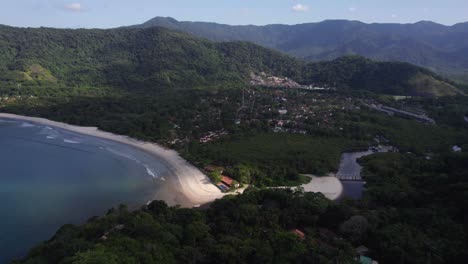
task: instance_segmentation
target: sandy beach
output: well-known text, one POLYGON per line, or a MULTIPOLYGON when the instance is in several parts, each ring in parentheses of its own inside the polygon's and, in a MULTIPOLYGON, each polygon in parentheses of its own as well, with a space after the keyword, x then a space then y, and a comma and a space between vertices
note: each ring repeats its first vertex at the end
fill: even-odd
POLYGON ((320 177, 311 175, 304 175, 312 178, 312 180, 308 183, 300 186, 304 188, 304 192, 319 192, 325 195, 328 199, 333 200, 337 200, 342 195, 343 191, 343 186, 339 179, 334 176, 335 175, 330 174, 330 175, 324 177, 320 177))
POLYGON ((95 127, 84 127, 71 125, 42 118, 23 116, 4 113, 0 113, 0 118, 4 118, 25 121, 66 130, 81 134, 109 140, 132 146, 148 153, 159 159, 166 164, 174 176, 175 174, 174 188, 164 191, 167 193, 158 195, 162 197, 173 197, 167 202, 170 204, 179 204, 184 207, 190 207, 199 206, 211 202, 224 196, 231 193, 223 193, 214 185, 210 182, 209 178, 198 169, 182 158, 176 151, 165 148, 157 144, 138 140, 125 136, 118 135, 100 130, 95 127))
MULTIPOLYGON (((309 174, 303 174, 303 175, 311 178, 311 181, 309 183, 301 185, 301 186, 305 192, 313 192, 317 193, 319 192, 323 194, 327 198, 331 200, 335 200, 339 199, 342 195, 344 190, 342 182, 333 174, 331 173, 327 176, 321 177, 309 174)), ((281 186, 283 187, 271 187, 274 188, 285 188, 296 189, 299 187, 287 187, 281 186)))

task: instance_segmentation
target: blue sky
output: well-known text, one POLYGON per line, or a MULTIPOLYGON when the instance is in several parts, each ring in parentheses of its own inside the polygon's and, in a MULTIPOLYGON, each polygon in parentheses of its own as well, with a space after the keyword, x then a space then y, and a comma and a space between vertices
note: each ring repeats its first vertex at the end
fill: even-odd
POLYGON ((68 27, 105 28, 137 24, 141 23, 155 16, 170 16, 179 20, 206 21, 230 24, 253 24, 260 25, 276 23, 287 24, 292 24, 321 21, 327 19, 349 19, 367 22, 384 22, 407 23, 416 22, 422 20, 429 20, 448 25, 468 21, 468 0, 253 0, 249 1, 245 0, 68 0, 1 0, 0 7, 0 24, 27 27, 36 27, 43 26, 64 28, 68 27))

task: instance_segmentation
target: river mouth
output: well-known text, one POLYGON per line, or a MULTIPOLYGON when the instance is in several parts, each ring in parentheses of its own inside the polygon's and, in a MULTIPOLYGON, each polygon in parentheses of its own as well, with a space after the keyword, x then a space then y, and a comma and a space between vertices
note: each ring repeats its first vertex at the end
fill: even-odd
POLYGON ((0 221, 0 263, 8 262, 13 258, 23 256, 29 248, 50 237, 65 223, 81 224, 91 217, 102 215, 110 208, 125 204, 132 208, 136 208, 156 198, 158 194, 169 189, 168 184, 171 174, 166 165, 155 157, 143 151, 121 143, 76 133, 58 128, 27 122, 0 118, 0 198, 3 203, 0 213, 3 217, 0 221))

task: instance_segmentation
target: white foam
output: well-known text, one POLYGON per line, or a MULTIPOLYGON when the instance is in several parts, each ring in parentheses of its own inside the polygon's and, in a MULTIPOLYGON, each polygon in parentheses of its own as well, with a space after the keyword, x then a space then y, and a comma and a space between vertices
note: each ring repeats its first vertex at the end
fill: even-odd
POLYGON ((50 139, 56 139, 56 138, 52 136, 48 136, 45 138, 50 139))
POLYGON ((156 176, 153 171, 149 169, 149 168, 145 166, 145 167, 147 171, 148 175, 153 176, 151 177, 156 178, 156 176))
POLYGON ((155 172, 154 172, 150 169, 148 165, 145 164, 141 161, 137 159, 133 156, 123 152, 117 151, 111 148, 106 148, 108 151, 116 155, 126 158, 135 162, 138 164, 142 165, 146 170, 147 174, 154 178, 158 178, 158 177, 155 172))
POLYGON ((23 122, 21 125, 21 127, 26 128, 31 127, 35 127, 37 126, 30 123, 23 122))
POLYGON ((62 140, 66 143, 75 144, 79 144, 79 142, 71 140, 66 139, 62 140))

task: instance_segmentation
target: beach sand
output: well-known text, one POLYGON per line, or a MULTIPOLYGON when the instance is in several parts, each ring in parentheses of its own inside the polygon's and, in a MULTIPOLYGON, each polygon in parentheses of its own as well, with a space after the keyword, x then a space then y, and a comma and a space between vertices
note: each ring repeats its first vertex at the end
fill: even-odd
MULTIPOLYGON (((303 174, 303 175, 311 178, 311 181, 309 183, 300 185, 306 193, 307 192, 322 193, 325 197, 331 200, 336 200, 340 198, 344 191, 343 185, 339 179, 335 177, 335 176, 332 172, 327 176, 321 177, 309 174, 303 174)), ((273 188, 286 188, 295 190, 299 187, 288 187, 282 186, 280 187, 270 187, 273 188)))
POLYGON ((304 175, 312 178, 312 180, 308 183, 300 186, 304 188, 304 192, 319 192, 325 195, 328 199, 333 200, 337 200, 342 195, 343 191, 343 186, 340 180, 331 174, 325 177, 321 177, 310 175, 304 175))
POLYGON ((75 132, 81 134, 109 140, 132 146, 153 155, 166 165, 175 177, 171 177, 172 186, 155 195, 157 199, 165 200, 168 204, 173 205, 178 204, 184 207, 196 207, 213 201, 231 193, 222 193, 216 186, 212 184, 208 177, 195 167, 181 157, 176 151, 165 148, 157 144, 138 140, 125 136, 118 135, 108 132, 102 131, 95 127, 84 127, 71 125, 42 118, 23 116, 4 113, 0 113, 0 118, 4 118, 25 121, 75 132))

